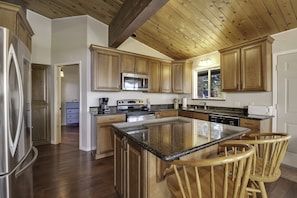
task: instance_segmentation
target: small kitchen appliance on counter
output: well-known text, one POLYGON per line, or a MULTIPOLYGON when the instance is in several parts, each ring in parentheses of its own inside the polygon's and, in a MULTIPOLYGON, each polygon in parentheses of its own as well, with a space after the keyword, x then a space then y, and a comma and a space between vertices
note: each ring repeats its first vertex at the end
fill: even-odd
POLYGON ((108 104, 109 98, 99 98, 99 107, 98 111, 99 115, 101 113, 110 113, 110 107, 109 109, 108 104))
POLYGON ((179 107, 179 99, 177 98, 176 97, 173 101, 174 105, 174 109, 178 109, 179 107))

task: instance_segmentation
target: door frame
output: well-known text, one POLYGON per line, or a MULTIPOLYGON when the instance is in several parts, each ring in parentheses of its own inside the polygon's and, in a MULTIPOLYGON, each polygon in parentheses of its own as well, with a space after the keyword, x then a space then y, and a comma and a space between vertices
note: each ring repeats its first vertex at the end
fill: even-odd
MULTIPOLYGON (((292 53, 297 53, 297 49, 292 49, 294 50, 288 50, 280 52, 274 53, 272 62, 273 64, 272 72, 273 86, 273 96, 272 100, 273 106, 275 110, 274 116, 272 120, 272 131, 277 131, 277 127, 278 113, 277 104, 278 100, 277 96, 278 94, 277 85, 278 85, 277 78, 278 80, 277 70, 278 56, 284 55, 292 53)), ((286 153, 286 154, 283 161, 286 165, 292 166, 291 162, 290 162, 291 160, 287 157, 292 157, 296 158, 296 156, 291 156, 290 153, 286 153)))
MULTIPOLYGON (((54 86, 53 102, 54 100, 53 107, 53 111, 52 117, 53 115, 53 121, 52 125, 53 132, 51 140, 53 144, 57 144, 61 143, 61 130, 57 130, 58 125, 57 120, 58 111, 62 111, 58 108, 57 102, 60 101, 61 101, 61 93, 59 96, 57 93, 58 85, 56 79, 60 73, 61 66, 74 65, 78 65, 79 69, 79 91, 80 89, 79 96, 79 101, 81 101, 82 98, 81 91, 81 64, 82 66, 81 61, 73 61, 75 62, 70 62, 58 63, 54 64, 54 74, 53 78, 54 83, 53 88, 54 86), (58 97, 60 97, 59 101, 58 98, 58 97)), ((81 124, 79 126, 79 148, 81 148, 81 135, 82 137, 81 128, 81 124)), ((81 102, 79 104, 79 122, 80 124, 82 122, 81 117, 81 112, 82 106, 81 102)), ((61 128, 61 123, 60 126, 61 128)))

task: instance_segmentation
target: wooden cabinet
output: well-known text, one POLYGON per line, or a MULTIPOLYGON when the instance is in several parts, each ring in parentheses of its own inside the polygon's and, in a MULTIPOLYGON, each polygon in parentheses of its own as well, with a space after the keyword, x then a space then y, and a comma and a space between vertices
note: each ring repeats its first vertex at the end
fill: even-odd
POLYGON ((204 113, 194 112, 193 111, 192 118, 193 118, 201 120, 209 121, 209 115, 204 113))
POLYGON ((257 40, 239 45, 224 49, 220 50, 221 56, 221 73, 222 91, 228 92, 235 91, 271 91, 272 83, 272 45, 273 39, 270 37, 265 37, 257 40))
POLYGON ((133 73, 145 75, 148 75, 148 59, 139 56, 126 54, 121 54, 121 71, 125 73, 133 73))
POLYGON ((29 24, 29 23, 26 18, 25 14, 20 6, 19 6, 1 1, 0 4, 0 26, 6 27, 7 28, 23 41, 30 51, 31 51, 31 38, 34 34, 32 29, 29 24))
POLYGON ((243 127, 251 129, 251 132, 249 133, 256 133, 267 132, 271 132, 272 130, 272 120, 270 119, 261 120, 249 119, 241 118, 240 121, 240 126, 243 127))
POLYGON ((149 60, 149 92, 158 93, 160 92, 160 68, 161 66, 160 61, 156 60, 149 60))
POLYGON ((66 125, 74 124, 78 124, 79 122, 79 102, 66 102, 66 125))
POLYGON ((115 134, 114 137, 115 150, 114 159, 114 167, 115 174, 114 172, 115 178, 114 180, 115 184, 115 188, 120 197, 125 198, 136 198, 143 197, 144 191, 144 166, 142 157, 143 155, 143 149, 131 141, 130 142, 127 138, 117 134, 115 134))
POLYGON ((192 81, 192 62, 190 61, 174 61, 172 64, 172 92, 175 93, 191 93, 192 91, 192 85, 191 87, 192 81))
POLYGON ((179 110, 178 115, 181 116, 191 118, 193 117, 193 113, 194 112, 190 111, 179 110))
POLYGON ((165 93, 171 93, 172 91, 172 74, 171 70, 172 66, 171 67, 171 62, 165 62, 163 61, 162 60, 160 70, 161 68, 160 75, 160 92, 165 93))
POLYGON ((99 159, 105 157, 113 155, 114 142, 113 137, 113 133, 111 129, 111 125, 114 123, 125 122, 126 120, 126 116, 125 114, 121 114, 119 115, 114 115, 98 116, 94 116, 95 121, 93 124, 93 129, 92 133, 96 133, 96 149, 95 153, 93 153, 95 157, 95 159, 99 159))
POLYGON ((163 111, 157 111, 155 114, 156 118, 172 117, 178 116, 178 110, 165 110, 163 111))
POLYGON ((92 75, 91 85, 92 91, 119 91, 121 90, 120 83, 120 55, 114 50, 106 50, 94 45, 91 45, 90 50, 91 50, 92 68, 92 72, 91 77, 92 75))

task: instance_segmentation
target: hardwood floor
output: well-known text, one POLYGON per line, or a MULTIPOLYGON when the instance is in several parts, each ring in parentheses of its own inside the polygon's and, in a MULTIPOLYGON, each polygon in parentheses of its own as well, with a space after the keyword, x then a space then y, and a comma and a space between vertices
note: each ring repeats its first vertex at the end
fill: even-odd
MULTIPOLYGON (((113 184, 113 157, 110 157, 98 160, 93 160, 90 152, 79 151, 78 146, 78 135, 74 135, 75 128, 64 127, 63 131, 72 132, 63 134, 62 144, 58 145, 43 145, 37 146, 39 153, 38 159, 33 166, 33 176, 34 198, 82 198, 117 198, 113 184)), ((266 185, 269 198, 295 198, 297 194, 297 183, 291 181, 283 178, 281 178, 277 181, 266 185)))

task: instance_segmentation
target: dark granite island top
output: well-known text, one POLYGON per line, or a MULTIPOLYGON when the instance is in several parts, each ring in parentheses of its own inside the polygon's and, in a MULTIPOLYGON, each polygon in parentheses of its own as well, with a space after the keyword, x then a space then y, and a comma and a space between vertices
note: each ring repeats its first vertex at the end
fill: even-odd
POLYGON ((165 161, 170 161, 205 148, 244 134, 250 131, 250 129, 217 123, 182 117, 173 117, 169 118, 164 118, 137 122, 113 124, 113 127, 116 133, 120 133, 146 150, 152 153, 159 158, 165 161))

